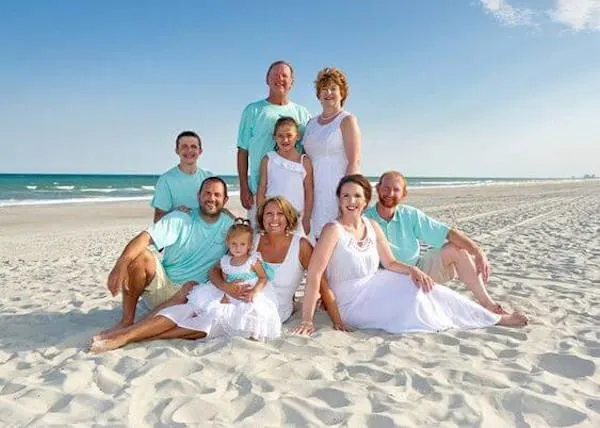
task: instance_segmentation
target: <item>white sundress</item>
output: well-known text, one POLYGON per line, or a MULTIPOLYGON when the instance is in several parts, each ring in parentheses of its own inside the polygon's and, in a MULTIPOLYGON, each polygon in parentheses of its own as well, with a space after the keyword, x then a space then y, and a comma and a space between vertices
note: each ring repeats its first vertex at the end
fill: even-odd
POLYGON ((324 125, 319 124, 318 117, 310 120, 306 126, 302 142, 306 153, 312 160, 314 180, 314 201, 311 222, 311 232, 315 237, 319 237, 323 226, 337 217, 338 213, 338 205, 335 191, 340 180, 345 176, 348 163, 340 126, 343 119, 348 116, 349 112, 343 111, 331 122, 324 125))
POLYGON ((295 162, 284 158, 275 151, 271 151, 266 155, 268 159, 267 168, 267 186, 265 194, 267 198, 278 196, 283 196, 293 205, 300 215, 302 215, 304 208, 305 191, 304 190, 304 180, 306 176, 306 171, 303 163, 306 155, 301 155, 300 162, 295 162))
POLYGON ((370 221, 363 217, 367 232, 363 240, 359 241, 341 226, 342 234, 335 248, 327 268, 327 274, 330 286, 335 295, 342 321, 352 327, 362 329, 381 329, 391 333, 420 332, 435 332, 452 328, 467 329, 486 327, 499 323, 500 317, 445 286, 436 284, 429 293, 425 293, 415 285, 408 275, 402 274, 379 268, 380 261, 377 248, 375 231, 370 221))
MULTIPOLYGON (((281 335, 281 322, 277 308, 277 299, 269 282, 262 291, 256 295, 253 302, 244 302, 228 296, 230 303, 221 303, 224 293, 209 282, 208 283, 196 285, 187 296, 189 301, 185 304, 172 306, 164 309, 157 314, 168 318, 174 322, 180 327, 205 332, 209 338, 223 336, 234 336, 251 337, 258 340, 264 340, 276 338, 281 335)), ((227 281, 240 279, 249 285, 254 286, 258 279, 250 267, 260 259, 260 255, 255 252, 244 264, 237 266, 231 264, 231 256, 224 255, 219 263, 227 281)))

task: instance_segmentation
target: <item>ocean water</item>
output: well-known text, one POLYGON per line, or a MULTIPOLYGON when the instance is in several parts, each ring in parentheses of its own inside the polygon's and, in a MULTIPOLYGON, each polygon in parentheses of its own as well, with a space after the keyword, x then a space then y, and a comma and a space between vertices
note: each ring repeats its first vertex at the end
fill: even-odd
MULTIPOLYGON (((57 204, 68 203, 122 201, 131 200, 150 200, 153 194, 158 175, 113 175, 71 174, 0 174, 0 206, 57 204)), ((484 186, 499 184, 515 184, 545 181, 549 179, 492 178, 408 177, 409 188, 461 187, 484 186)), ((222 175, 228 185, 230 196, 239 195, 239 183, 236 175, 222 175)), ((375 184, 378 177, 368 177, 375 184)))

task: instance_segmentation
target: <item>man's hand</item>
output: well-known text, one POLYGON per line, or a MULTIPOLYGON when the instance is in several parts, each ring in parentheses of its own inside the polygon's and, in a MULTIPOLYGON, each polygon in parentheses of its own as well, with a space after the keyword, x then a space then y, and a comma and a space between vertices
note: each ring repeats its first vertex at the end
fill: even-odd
POLYGON ((177 207, 176 206, 175 210, 183 212, 187 214, 190 214, 192 211, 192 209, 188 207, 182 205, 177 207))
POLYGON ((475 255, 475 264, 477 272, 481 275, 483 280, 484 284, 488 283, 490 272, 490 266, 486 256, 480 249, 475 255))
POLYGON ((423 292, 427 293, 431 291, 433 287, 434 283, 433 279, 418 268, 413 266, 412 266, 410 270, 410 276, 417 286, 423 290, 423 292))
POLYGON ((234 298, 245 302, 249 302, 254 287, 248 284, 243 283, 240 279, 229 283, 225 283, 221 288, 226 294, 234 298))
POLYGON ((254 204, 254 196, 250 190, 248 186, 241 186, 240 191, 240 197, 241 203, 244 208, 248 210, 251 209, 254 204))
POLYGON ((107 287, 113 297, 115 297, 120 291, 128 289, 128 283, 129 277, 127 267, 123 262, 117 261, 117 262, 111 271, 108 277, 107 283, 107 287))

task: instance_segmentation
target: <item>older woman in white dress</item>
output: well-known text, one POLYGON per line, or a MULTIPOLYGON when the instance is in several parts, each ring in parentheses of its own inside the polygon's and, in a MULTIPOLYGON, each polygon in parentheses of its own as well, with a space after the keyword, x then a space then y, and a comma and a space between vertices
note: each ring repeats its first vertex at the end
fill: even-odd
POLYGON ((335 195, 335 189, 342 176, 359 173, 361 154, 361 132, 356 117, 342 108, 347 98, 349 89, 346 77, 338 68, 326 68, 320 71, 315 82, 317 96, 322 106, 322 111, 320 115, 310 120, 306 126, 303 138, 304 149, 313 163, 314 187, 314 199, 311 226, 311 230, 315 237, 319 237, 322 227, 337 216, 337 201, 335 195))
POLYGON ((317 244, 309 266, 303 308, 302 322, 294 331, 301 334, 310 334, 314 330, 313 317, 322 278, 326 270, 330 289, 320 292, 326 297, 330 292, 334 297, 327 306, 330 316, 335 324, 341 327, 382 329, 391 333, 420 332, 435 332, 451 328, 466 329, 485 327, 496 324, 510 326, 524 326, 527 322, 525 315, 519 312, 503 315, 495 314, 448 288, 434 283, 432 279, 416 267, 403 264, 395 260, 383 233, 378 224, 361 215, 371 197, 371 186, 368 180, 360 175, 350 175, 341 180, 336 191, 340 213, 336 220, 326 225, 317 244), (380 269, 380 261, 385 268, 380 269))

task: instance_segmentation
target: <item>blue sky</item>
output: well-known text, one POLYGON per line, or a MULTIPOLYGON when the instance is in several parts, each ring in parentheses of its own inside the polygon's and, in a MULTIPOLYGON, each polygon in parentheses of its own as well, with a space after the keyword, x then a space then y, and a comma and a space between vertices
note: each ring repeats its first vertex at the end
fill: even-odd
POLYGON ((357 116, 363 133, 363 171, 371 175, 393 167, 413 176, 470 176, 567 177, 600 171, 600 0, 416 0, 322 2, 303 1, 300 7, 280 1, 105 1, 101 2, 0 0, 0 172, 161 173, 176 163, 173 138, 180 130, 191 129, 202 135, 205 149, 199 164, 221 174, 235 173, 235 146, 239 117, 245 104, 267 96, 264 75, 269 62, 285 58, 296 66, 296 82, 291 98, 317 115, 320 107, 314 95, 313 80, 323 66, 337 66, 347 73, 351 87, 346 107, 357 116))

